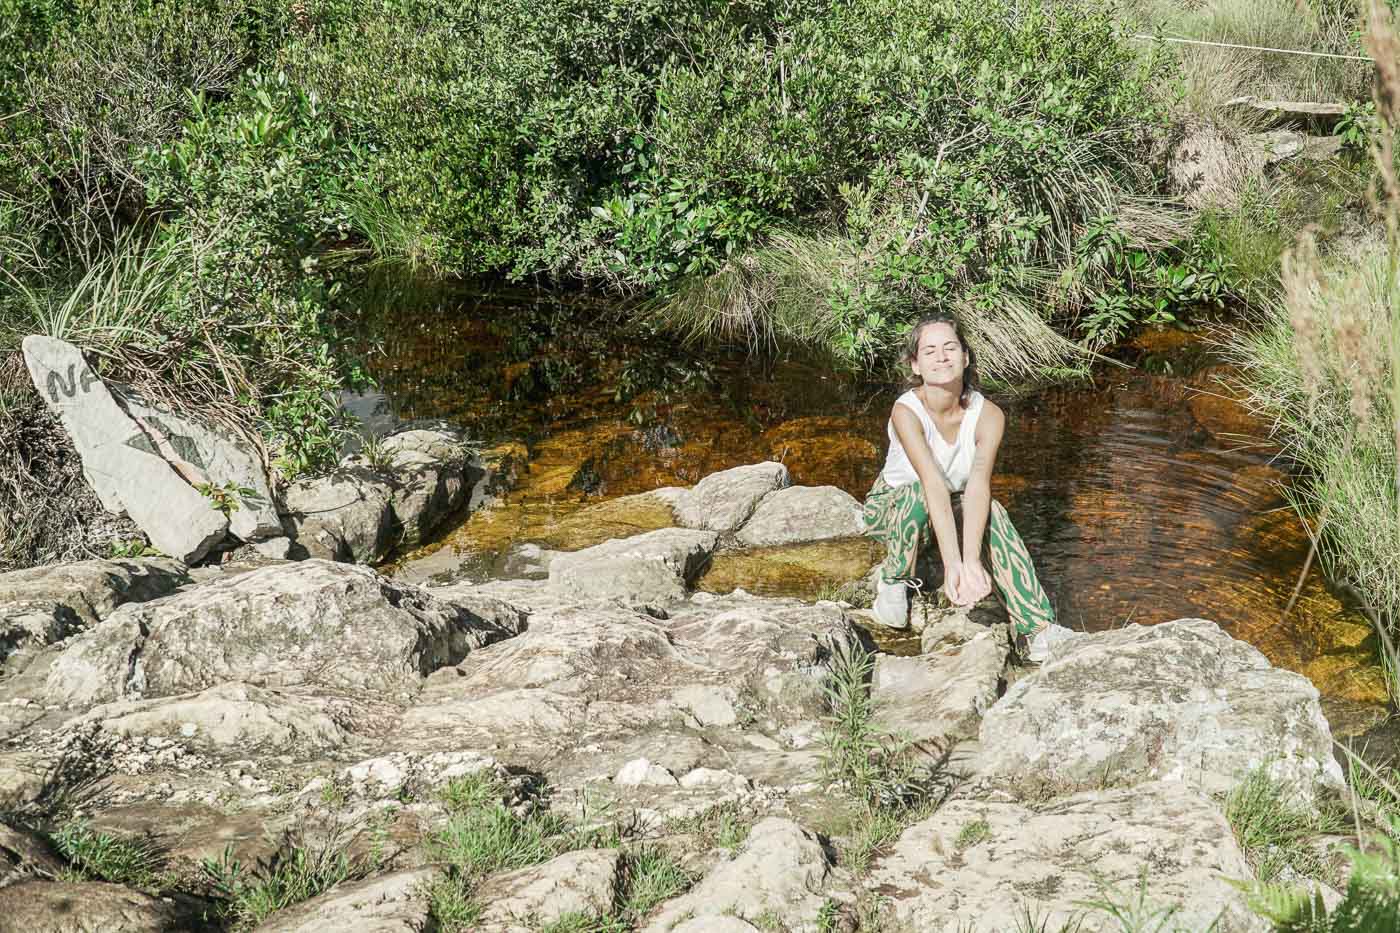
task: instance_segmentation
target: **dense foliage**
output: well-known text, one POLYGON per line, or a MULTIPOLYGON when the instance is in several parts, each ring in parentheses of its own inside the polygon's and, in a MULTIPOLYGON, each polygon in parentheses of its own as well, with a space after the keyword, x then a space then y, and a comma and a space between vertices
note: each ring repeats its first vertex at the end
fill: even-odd
POLYGON ((81 341, 106 370, 257 427, 289 474, 324 467, 336 450, 335 388, 357 378, 337 335, 355 315, 345 286, 374 264, 453 277, 492 277, 654 296, 647 321, 697 336, 805 342, 852 365, 870 365, 895 343, 920 308, 936 302, 966 310, 993 375, 1031 372, 1073 358, 1072 338, 1106 339, 1172 301, 1212 297, 1185 250, 1148 250, 1121 216, 1128 196, 1156 184, 1143 170, 1144 131, 1155 119, 1156 58, 1127 45, 1103 0, 791 2, 787 0, 581 0, 448 3, 443 0, 225 0, 0 0, 0 351, 34 330, 81 341), (1060 334, 1045 326, 1058 309, 1060 334))

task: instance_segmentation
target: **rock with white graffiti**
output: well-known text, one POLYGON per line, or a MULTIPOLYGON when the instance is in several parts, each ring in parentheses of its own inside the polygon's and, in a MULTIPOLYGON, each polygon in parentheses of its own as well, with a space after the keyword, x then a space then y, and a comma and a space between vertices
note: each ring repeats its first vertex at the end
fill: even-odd
POLYGON ((187 563, 199 559, 224 537, 230 524, 225 513, 161 454, 160 445, 169 446, 168 439, 147 434, 122 408, 76 347, 63 341, 45 336, 30 336, 23 339, 23 355, 36 388, 59 418, 82 458, 85 477, 109 512, 125 513, 145 531, 156 548, 187 563))

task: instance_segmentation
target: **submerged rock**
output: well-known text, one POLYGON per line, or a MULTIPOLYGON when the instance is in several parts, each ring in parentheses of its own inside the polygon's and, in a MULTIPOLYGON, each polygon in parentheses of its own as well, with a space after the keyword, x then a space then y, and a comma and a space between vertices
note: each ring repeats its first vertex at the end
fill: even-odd
POLYGON ((872 869, 869 885, 887 897, 896 917, 911 928, 930 933, 994 933, 1021 928, 1027 914, 1035 919, 1038 928, 1058 930, 1084 916, 1084 902, 1110 900, 1125 908, 1135 903, 1142 885, 1152 911, 1171 910, 1172 930, 1268 931, 1272 926, 1246 909, 1243 894, 1229 881, 1250 879, 1253 875, 1222 813, 1208 798, 1177 781, 1162 781, 1124 789, 1081 793, 1039 807, 1004 801, 952 799, 931 817, 908 828, 872 869))
POLYGON ((1305 798, 1342 786, 1342 773, 1332 754, 1331 734, 1318 702, 1318 690, 1302 676, 1273 668, 1260 652, 1203 619, 1184 619, 1149 627, 1133 625, 1118 630, 1070 639, 1035 673, 1017 682, 987 713, 981 726, 981 776, 1035 797, 1161 779, 1185 781, 1210 793, 1228 791, 1249 770, 1261 766, 1305 798))

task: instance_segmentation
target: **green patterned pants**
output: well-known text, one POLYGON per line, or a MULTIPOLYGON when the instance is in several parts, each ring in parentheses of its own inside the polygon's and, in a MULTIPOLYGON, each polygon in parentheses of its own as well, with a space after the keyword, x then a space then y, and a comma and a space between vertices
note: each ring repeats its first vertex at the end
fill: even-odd
MULTIPOLYGON (((991 500, 983 547, 984 564, 989 567, 994 585, 1018 633, 1030 634, 1053 622, 1054 614, 1048 597, 1039 582, 1027 549, 1005 510, 996 500, 991 500)), ((921 485, 918 481, 893 488, 878 476, 864 504, 863 518, 868 534, 883 541, 887 554, 881 571, 885 582, 914 579, 916 563, 922 546, 934 537, 921 485)), ((954 494, 955 517, 961 522, 961 495, 954 494)))

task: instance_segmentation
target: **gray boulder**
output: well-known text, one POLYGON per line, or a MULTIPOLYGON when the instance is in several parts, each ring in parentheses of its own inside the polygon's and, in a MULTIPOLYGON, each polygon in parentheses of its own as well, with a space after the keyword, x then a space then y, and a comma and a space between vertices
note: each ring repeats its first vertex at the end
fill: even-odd
POLYGON ((683 922, 731 917, 755 923, 765 929, 781 928, 796 933, 817 933, 818 915, 826 901, 823 895, 832 868, 820 842, 791 820, 771 817, 754 824, 738 856, 717 866, 689 892, 666 903, 643 929, 643 933, 667 933, 683 922))
POLYGON ((0 575, 0 658, 11 673, 22 669, 34 651, 103 620, 123 603, 147 601, 173 592, 176 587, 190 582, 186 566, 169 558, 116 560, 92 560, 38 567, 0 575))
POLYGON ((78 637, 51 662, 43 690, 48 702, 70 707, 128 698, 157 697, 205 689, 227 681, 242 681, 265 687, 307 685, 353 691, 368 690, 391 695, 413 694, 426 674, 462 660, 473 649, 519 631, 411 587, 394 585, 370 569, 314 560, 300 563, 272 565, 204 585, 152 604, 121 607, 105 621, 78 637))
POLYGON ((1317 689, 1302 675, 1273 668, 1258 650, 1227 635, 1213 621, 1184 619, 1149 627, 1136 625, 1093 635, 1079 635, 1063 644, 1037 672, 1017 682, 986 714, 981 729, 981 777, 1037 796, 1162 779, 1181 780, 1213 793, 1229 790, 1245 772, 1262 765, 1308 800, 1318 791, 1342 788, 1342 773, 1332 754, 1330 729, 1320 709, 1317 689))
POLYGON ((482 933, 530 933, 567 915, 601 915, 611 911, 618 878, 620 852, 616 849, 572 851, 542 864, 514 871, 488 879, 477 892, 477 899, 487 906, 475 929, 482 933))
POLYGON ((775 462, 764 462, 721 471, 707 476, 692 488, 677 495, 672 505, 679 523, 682 527, 728 533, 734 531, 747 521, 762 498, 770 492, 788 486, 790 479, 787 467, 775 462))
POLYGON ((285 492, 284 499, 294 556, 372 564, 383 558, 392 546, 394 490, 380 477, 364 467, 347 467, 328 475, 299 481, 290 485, 285 492))
POLYGON ((717 535, 713 532, 666 528, 627 538, 612 540, 583 550, 555 555, 549 565, 549 581, 552 588, 578 601, 603 598, 617 599, 629 604, 663 606, 684 598, 687 586, 698 574, 708 560, 716 544, 717 535))
POLYGON ((474 460, 460 432, 444 427, 406 429, 381 440, 382 459, 373 467, 362 453, 347 457, 332 474, 298 481, 286 490, 284 502, 294 555, 369 564, 380 561, 393 547, 418 545, 447 517, 467 504, 468 498, 480 499, 486 486, 496 478, 474 460))
POLYGON ((108 512, 127 514, 146 533, 158 550, 187 563, 200 559, 223 538, 229 526, 228 519, 163 457, 154 438, 142 430, 122 409, 108 389, 85 362, 79 349, 63 341, 43 336, 26 336, 22 349, 33 383, 60 420, 83 461, 84 476, 108 512))
POLYGON ((792 486, 769 493, 759 503, 751 516, 737 533, 736 538, 741 545, 752 547, 762 547, 846 537, 860 536, 863 532, 860 504, 846 492, 834 486, 809 487, 792 486))
POLYGON ((382 443, 387 455, 393 458, 390 485, 392 492, 390 503, 396 534, 395 546, 414 546, 424 540, 447 517, 464 506, 468 493, 468 471, 471 453, 460 433, 443 427, 405 429, 389 436, 382 443))
POLYGON ((1081 793, 1039 808, 1006 801, 952 799, 927 819, 908 828, 873 868, 867 884, 887 896, 895 917, 907 927, 930 933, 994 933, 1022 928, 1026 915, 1035 918, 1035 929, 1060 930, 1087 918, 1082 902, 1110 900, 1126 909, 1136 902, 1141 884, 1150 902, 1143 907, 1158 919, 1174 908, 1170 921, 1172 930, 1265 931, 1273 927, 1246 909, 1243 894, 1229 882, 1253 877, 1227 822, 1213 802, 1179 782, 1166 780, 1127 789, 1081 793))

